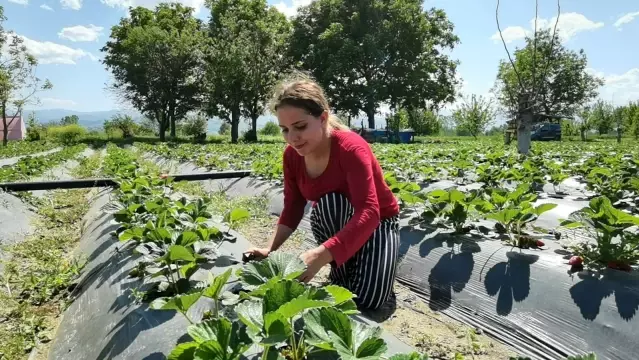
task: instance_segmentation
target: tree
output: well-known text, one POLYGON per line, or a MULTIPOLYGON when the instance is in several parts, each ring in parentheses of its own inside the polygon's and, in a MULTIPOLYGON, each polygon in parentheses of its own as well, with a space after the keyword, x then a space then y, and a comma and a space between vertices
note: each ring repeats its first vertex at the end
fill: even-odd
POLYGON ((593 125, 592 114, 592 110, 591 106, 586 105, 577 110, 577 114, 578 118, 576 120, 576 126, 578 127, 582 141, 586 141, 586 132, 592 129, 593 125))
POLYGON ((597 88, 603 85, 603 80, 587 72, 587 59, 583 49, 576 52, 568 49, 561 44, 556 33, 554 39, 550 29, 538 31, 536 37, 526 37, 526 46, 522 49, 517 49, 514 53, 514 68, 509 61, 501 60, 494 89, 500 104, 507 111, 515 114, 518 110, 518 101, 523 92, 531 92, 534 88, 533 101, 534 109, 536 113, 569 117, 573 116, 581 105, 586 104, 597 96, 597 88))
POLYGON ((209 90, 206 109, 208 113, 230 123, 232 142, 237 142, 239 135, 239 123, 241 115, 251 119, 251 127, 249 140, 256 140, 257 132, 257 118, 264 113, 267 100, 280 76, 287 69, 288 61, 283 56, 287 51, 290 24, 284 15, 271 6, 264 0, 207 0, 206 4, 212 13, 209 28, 212 46, 212 50, 207 60, 209 90))
POLYGON ((626 112, 626 108, 622 106, 618 106, 613 109, 612 117, 616 128, 617 139, 617 143, 621 143, 622 132, 624 132, 625 119, 624 118, 626 115, 625 110, 626 112))
POLYGON ((613 126, 613 106, 609 103, 602 100, 598 100, 593 106, 591 112, 591 116, 592 126, 598 131, 599 135, 607 134, 612 130, 613 126))
POLYGON ((53 85, 47 80, 43 81, 36 76, 37 60, 33 55, 28 53, 26 48, 23 44, 23 39, 11 32, 5 31, 3 25, 6 18, 4 16, 3 7, 0 5, 0 107, 2 119, 3 131, 3 146, 7 145, 9 128, 21 115, 25 105, 37 102, 36 93, 40 91, 51 89, 53 85))
POLYGON ((575 122, 569 119, 562 119, 561 122, 561 131, 562 135, 567 136, 572 136, 577 135, 579 131, 578 127, 575 123, 575 122))
POLYGON ((183 119, 188 113, 201 107, 205 87, 204 56, 207 49, 208 38, 201 21, 193 16, 193 9, 176 3, 164 3, 157 6, 154 11, 141 7, 131 8, 129 18, 122 18, 119 24, 111 28, 111 38, 101 50, 106 54, 103 62, 112 73, 115 80, 113 89, 143 114, 153 118, 158 122, 160 139, 164 142, 166 129, 170 126, 170 137, 176 136, 176 121, 183 119))
POLYGON ((401 109, 390 116, 386 119, 388 131, 389 130, 396 133, 403 129, 407 128, 409 121, 409 112, 405 109, 401 109))
POLYGON ((230 132, 230 126, 228 122, 222 122, 219 128, 218 133, 221 135, 228 135, 230 132))
POLYGON ((79 118, 77 115, 71 115, 69 116, 65 116, 61 119, 60 124, 61 125, 65 125, 78 124, 79 118))
POLYGON ((408 127, 414 130, 416 134, 421 135, 434 135, 439 134, 442 126, 441 122, 439 118, 433 111, 426 109, 412 109, 408 111, 408 127))
POLYGON ((280 135, 281 131, 278 125, 272 121, 268 121, 265 125, 260 131, 261 135, 274 136, 280 135))
POLYGON ((444 53, 453 48, 459 41, 444 11, 435 9, 424 11, 420 0, 395 1, 391 0, 354 1, 338 0, 317 0, 299 9, 298 15, 293 21, 293 34, 291 40, 290 54, 294 64, 310 71, 326 91, 333 107, 340 111, 345 111, 355 116, 361 112, 366 113, 369 128, 375 128, 375 114, 381 103, 389 103, 394 109, 407 108, 437 108, 443 104, 454 100, 456 80, 455 73, 457 64, 444 53))
POLYGON ((631 102, 627 105, 623 107, 623 122, 625 130, 627 133, 631 134, 637 138, 639 137, 639 101, 631 102))
POLYGON ((464 100, 457 108, 452 115, 458 131, 467 131, 472 136, 476 138, 479 134, 483 133, 494 121, 495 112, 493 108, 492 102, 480 96, 472 95, 469 102, 464 100))
POLYGON ((134 121, 131 116, 118 114, 113 116, 111 120, 105 120, 103 126, 104 129, 107 134, 111 132, 114 129, 121 131, 124 138, 130 138, 134 136, 138 127, 138 126, 134 121))

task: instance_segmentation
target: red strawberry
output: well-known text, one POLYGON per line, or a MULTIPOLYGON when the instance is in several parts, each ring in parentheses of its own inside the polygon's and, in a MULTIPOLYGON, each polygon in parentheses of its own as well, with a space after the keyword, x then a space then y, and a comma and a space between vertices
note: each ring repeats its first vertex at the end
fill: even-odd
POLYGON ((545 246, 545 243, 541 240, 536 240, 536 245, 537 247, 541 247, 545 246))
POLYGON ((572 256, 569 261, 569 265, 574 266, 578 266, 582 264, 583 263, 583 259, 579 256, 572 256))
POLYGON ((168 178, 168 174, 164 173, 160 175, 160 179, 166 179, 168 178))

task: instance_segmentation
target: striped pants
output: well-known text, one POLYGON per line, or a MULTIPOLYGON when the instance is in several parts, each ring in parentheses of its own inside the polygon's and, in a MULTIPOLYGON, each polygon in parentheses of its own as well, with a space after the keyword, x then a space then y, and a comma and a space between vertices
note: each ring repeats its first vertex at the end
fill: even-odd
MULTIPOLYGON (((355 301, 360 308, 369 309, 377 309, 385 303, 393 293, 393 287, 395 279, 399 246, 399 216, 382 220, 369 239, 358 252, 345 263, 338 267, 331 263, 330 279, 332 283, 346 288, 356 295, 355 301)), ((336 234, 353 216, 354 208, 345 196, 335 193, 326 194, 315 204, 310 215, 311 227, 315 240, 320 244, 336 234)))

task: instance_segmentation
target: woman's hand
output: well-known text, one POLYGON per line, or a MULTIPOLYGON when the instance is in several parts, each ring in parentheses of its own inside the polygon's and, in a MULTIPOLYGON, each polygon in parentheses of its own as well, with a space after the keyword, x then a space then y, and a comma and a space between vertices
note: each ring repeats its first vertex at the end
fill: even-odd
POLYGON ((268 257, 269 253, 270 253, 270 249, 266 248, 261 248, 251 247, 243 254, 252 255, 255 260, 260 260, 265 258, 268 257))
POLYGON ((313 279, 313 278, 321 268, 330 263, 333 259, 331 254, 322 244, 319 247, 309 250, 303 253, 300 257, 307 267, 306 271, 301 275, 300 274, 299 280, 306 283, 313 279))

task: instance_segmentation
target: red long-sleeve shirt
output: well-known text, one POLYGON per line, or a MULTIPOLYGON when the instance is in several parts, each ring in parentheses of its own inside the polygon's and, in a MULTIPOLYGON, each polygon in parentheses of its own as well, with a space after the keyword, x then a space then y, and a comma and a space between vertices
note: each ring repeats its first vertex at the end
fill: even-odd
POLYGON ((330 157, 325 171, 318 178, 311 178, 307 173, 304 159, 290 145, 285 149, 283 157, 284 189, 284 207, 278 223, 295 230, 302 219, 307 201, 317 202, 326 193, 337 192, 346 196, 354 208, 354 214, 350 221, 336 234, 323 243, 331 254, 338 267, 349 259, 365 244, 379 224, 381 220, 397 215, 399 211, 397 200, 385 182, 381 168, 368 143, 357 132, 332 130, 330 157))

